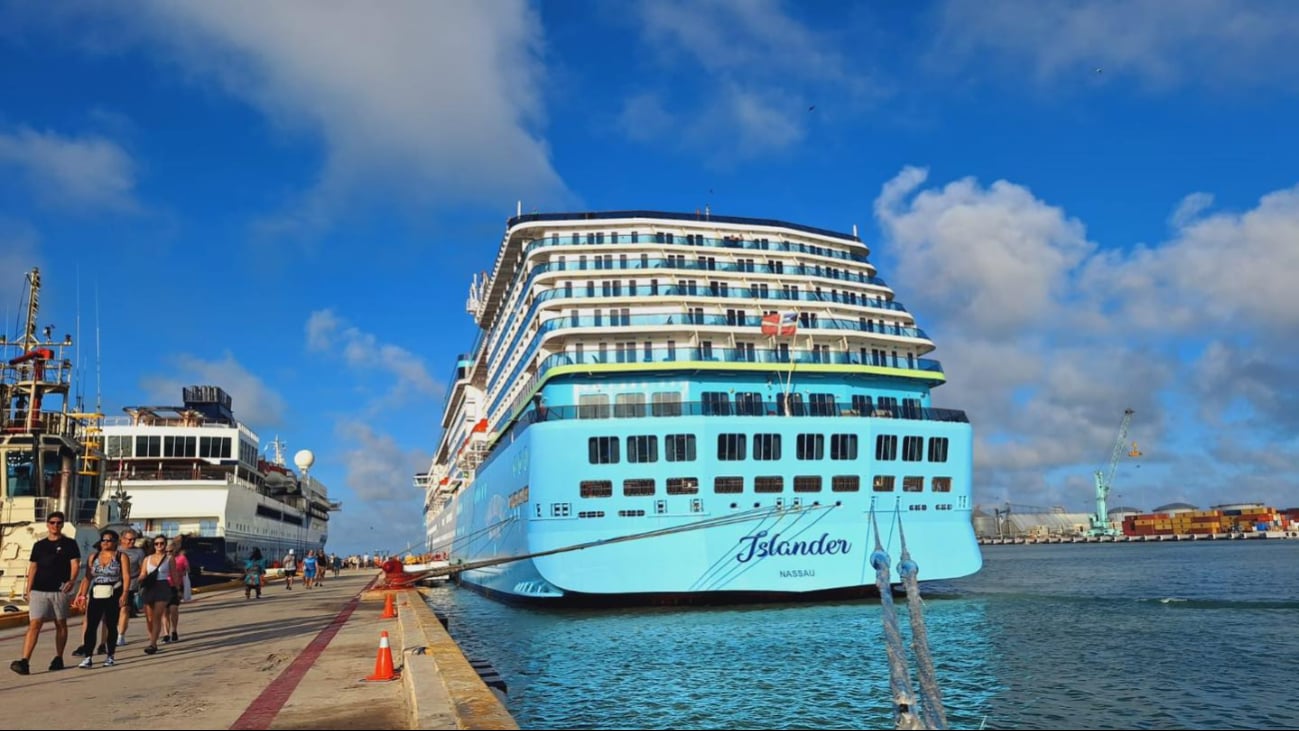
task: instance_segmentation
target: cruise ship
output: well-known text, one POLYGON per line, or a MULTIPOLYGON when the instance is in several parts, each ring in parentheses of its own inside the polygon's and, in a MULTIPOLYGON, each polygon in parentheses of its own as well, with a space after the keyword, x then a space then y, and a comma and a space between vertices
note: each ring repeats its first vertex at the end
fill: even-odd
POLYGON ((330 512, 341 509, 341 504, 330 500, 326 486, 309 474, 315 455, 307 449, 293 455, 297 473, 284 462, 283 445, 277 438, 266 446, 270 453, 264 455, 258 434, 234 416, 232 397, 218 386, 202 385, 182 388, 182 406, 126 406, 126 416, 106 419, 103 428, 107 481, 128 497, 128 521, 147 534, 182 535, 190 562, 207 570, 221 571, 240 566, 255 546, 271 561, 294 549, 303 556, 308 549, 323 550, 327 541, 330 512))
POLYGON ((878 541, 896 560, 903 532, 923 582, 977 573, 983 562, 971 522, 972 428, 964 411, 933 407, 930 392, 946 380, 940 363, 926 357, 936 346, 877 273, 858 235, 768 219, 639 211, 521 214, 509 219, 492 270, 474 278, 466 307, 480 329, 472 349, 458 357, 441 422, 442 434, 429 468, 414 478, 423 493, 429 552, 446 555, 461 584, 511 603, 643 604, 815 599, 876 594, 869 558, 878 541))

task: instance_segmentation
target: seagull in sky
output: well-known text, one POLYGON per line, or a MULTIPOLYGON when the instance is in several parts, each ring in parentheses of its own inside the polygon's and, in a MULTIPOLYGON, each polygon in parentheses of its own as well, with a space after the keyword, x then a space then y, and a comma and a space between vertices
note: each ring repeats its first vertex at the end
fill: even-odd
POLYGON ((815 105, 811 105, 808 109, 809 112, 814 110, 815 109, 815 105))

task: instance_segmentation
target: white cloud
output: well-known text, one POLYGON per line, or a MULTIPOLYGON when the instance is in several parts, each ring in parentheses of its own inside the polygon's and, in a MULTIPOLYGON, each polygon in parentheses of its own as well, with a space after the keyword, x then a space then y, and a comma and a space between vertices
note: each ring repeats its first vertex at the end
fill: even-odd
POLYGON ((167 369, 177 374, 173 376, 147 376, 142 378, 141 385, 151 402, 160 405, 182 405, 182 387, 194 385, 218 385, 231 396, 234 411, 240 421, 246 423, 266 442, 264 430, 284 426, 286 409, 284 399, 233 357, 228 352, 221 360, 209 361, 185 353, 174 358, 174 367, 167 369))
MULTIPOLYGON (((352 446, 340 454, 345 467, 346 482, 350 490, 364 501, 400 501, 408 505, 416 494, 412 484, 412 476, 427 466, 431 455, 421 450, 404 451, 391 436, 375 432, 369 425, 358 422, 338 423, 337 430, 340 443, 352 446)), ((402 518, 409 521, 408 513, 402 518)))
POLYGON ((1202 192, 1197 192, 1185 196, 1179 203, 1169 218, 1169 224, 1175 228, 1182 228, 1195 221, 1199 214, 1211 207, 1215 198, 1210 194, 1202 192))
POLYGON ((927 178, 927 170, 908 168, 886 184, 874 208, 892 243, 891 253, 899 262, 901 292, 924 292, 926 309, 937 307, 943 316, 956 317, 974 329, 1002 336, 1012 336, 1030 323, 1054 320, 1060 303, 1055 299, 1074 267, 1094 249, 1078 220, 1067 218, 1060 209, 1043 204, 1024 188, 1001 180, 984 190, 971 178, 947 184, 942 190, 914 193, 927 178))
POLYGON ((16 170, 40 203, 49 207, 83 211, 135 212, 141 207, 135 197, 135 166, 130 156, 117 144, 105 138, 94 136, 79 138, 65 137, 52 132, 38 132, 24 127, 10 133, 0 133, 0 168, 9 167, 16 170))
MULTIPOLYGON (((935 339, 950 382, 934 392, 935 404, 965 409, 976 427, 976 500, 1010 494, 1012 501, 1084 506, 1091 496, 1091 473, 1108 458, 1123 408, 1134 408, 1133 438, 1154 446, 1161 482, 1127 501, 1151 505, 1177 498, 1202 503, 1227 499, 1223 486, 1237 480, 1275 496, 1282 489, 1255 477, 1261 452, 1299 458, 1292 434, 1299 425, 1299 401, 1293 395, 1293 362, 1299 361, 1299 239, 1299 187, 1269 193, 1246 212, 1186 216, 1168 241, 1125 249, 1099 247, 1086 239, 1082 223, 1034 196, 1029 189, 1002 180, 985 187, 970 178, 925 190, 926 170, 906 167, 883 187, 874 205, 884 236, 874 255, 896 263, 882 272, 935 339), (1198 456, 1225 431, 1234 447, 1222 450, 1209 470, 1198 456)), ((1203 209, 1209 194, 1184 198, 1181 210, 1203 209)), ((1291 475, 1274 479, 1292 490, 1299 486, 1291 475)))
POLYGON ((941 6, 933 54, 947 63, 962 63, 988 51, 1016 78, 1032 77, 1043 83, 1064 79, 1130 78, 1155 89, 1185 85, 1223 87, 1240 85, 1295 86, 1299 79, 1295 50, 1299 37, 1299 6, 1289 3, 1241 3, 1228 0, 1185 0, 1173 4, 1159 0, 1085 0, 1081 2, 1047 3, 1025 0, 988 3, 971 0, 949 0, 941 6))
POLYGON ((619 121, 621 127, 632 140, 664 142, 691 154, 702 154, 715 166, 782 153, 805 139, 815 118, 808 113, 818 95, 834 98, 834 105, 823 104, 821 114, 848 115, 880 91, 872 75, 851 67, 837 40, 802 23, 777 0, 716 0, 689 3, 673 0, 638 3, 637 26, 650 62, 668 70, 674 85, 636 90, 625 99, 619 121))
POLYGON ((443 392, 445 387, 429 375, 422 359, 400 346, 380 342, 374 334, 363 331, 339 317, 331 310, 313 311, 306 326, 308 348, 318 351, 337 351, 349 367, 373 373, 386 372, 394 376, 390 397, 398 400, 414 394, 438 398, 443 392))
POLYGON ((285 129, 317 135, 326 145, 326 160, 315 185, 281 224, 327 226, 341 204, 366 195, 441 205, 491 204, 522 198, 541 201, 565 200, 568 194, 550 162, 548 150, 538 131, 545 122, 541 91, 544 74, 540 25, 535 14, 523 0, 503 0, 491 3, 392 2, 378 12, 366 4, 289 2, 174 3, 158 1, 119 10, 113 22, 128 24, 199 79, 216 81, 226 92, 256 107, 285 129))

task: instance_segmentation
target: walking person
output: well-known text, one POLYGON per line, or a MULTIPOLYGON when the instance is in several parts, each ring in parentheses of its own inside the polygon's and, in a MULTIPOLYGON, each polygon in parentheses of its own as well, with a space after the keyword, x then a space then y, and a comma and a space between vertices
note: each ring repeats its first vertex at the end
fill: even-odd
POLYGON ((162 639, 164 643, 179 641, 178 632, 179 606, 184 595, 188 581, 188 574, 190 566, 180 537, 176 537, 171 547, 175 570, 171 577, 172 594, 168 602, 168 608, 167 621, 164 635, 162 639))
POLYGON ((246 600, 250 598, 255 590, 257 599, 261 598, 262 577, 266 572, 266 565, 259 548, 254 547, 244 565, 244 584, 246 600))
POLYGON ((314 551, 312 548, 303 560, 302 572, 303 570, 303 584, 306 589, 312 589, 316 585, 319 563, 314 551))
POLYGON ((282 561, 282 568, 286 581, 286 589, 291 590, 294 576, 296 575, 297 563, 297 559, 295 555, 294 549, 290 549, 282 561))
POLYGON ((29 603, 29 624, 24 640, 22 658, 11 663, 11 670, 22 675, 30 674, 30 661, 45 620, 53 619, 55 626, 55 643, 56 654, 49 666, 50 671, 62 670, 64 666, 63 657, 68 635, 67 618, 70 592, 80 569, 80 552, 76 541, 61 535, 66 516, 60 511, 54 511, 47 518, 47 536, 35 542, 31 551, 23 596, 29 603))
POLYGON ((127 602, 126 584, 131 577, 129 557, 118 548, 118 534, 110 529, 101 532, 100 549, 88 559, 86 572, 77 595, 77 603, 85 607, 87 619, 84 630, 83 647, 87 650, 85 658, 78 666, 83 669, 94 668, 93 658, 100 624, 104 624, 106 633, 105 642, 100 646, 106 654, 104 665, 108 667, 114 666, 119 614, 125 610, 127 602))
POLYGON ((151 655, 157 653, 157 643, 168 615, 168 604, 172 595, 171 577, 176 573, 175 562, 168 549, 168 542, 164 535, 158 534, 153 540, 152 544, 154 551, 141 562, 139 573, 141 588, 149 634, 149 644, 143 652, 151 655))
POLYGON ((120 616, 117 637, 117 646, 127 645, 126 634, 129 620, 139 616, 141 606, 139 594, 139 575, 134 571, 141 563, 144 556, 144 549, 136 544, 140 533, 133 528, 127 528, 122 532, 119 549, 128 559, 132 572, 128 574, 129 582, 127 589, 126 611, 120 612, 120 616))

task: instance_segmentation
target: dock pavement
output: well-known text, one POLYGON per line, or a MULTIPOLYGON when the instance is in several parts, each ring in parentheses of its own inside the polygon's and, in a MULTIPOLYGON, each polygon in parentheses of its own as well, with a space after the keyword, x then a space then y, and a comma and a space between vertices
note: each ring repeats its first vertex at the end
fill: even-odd
POLYGON ((196 589, 193 601, 180 606, 177 643, 159 644, 157 655, 146 655, 147 634, 144 616, 131 620, 126 644, 117 650, 114 667, 102 667, 103 655, 96 655, 94 669, 80 669, 72 651, 81 643, 82 615, 71 617, 63 671, 46 670, 55 653, 54 623, 46 621, 25 677, 8 670, 8 662, 21 657, 27 616, 0 618, 0 704, 5 710, 5 729, 94 728, 98 730, 155 728, 212 729, 518 729, 499 697, 483 682, 416 589, 391 592, 397 618, 383 618, 387 592, 374 588, 383 580, 380 571, 347 571, 308 591, 298 582, 288 591, 281 581, 264 586, 262 599, 245 600, 242 585, 224 584, 196 589), (364 679, 386 669, 380 639, 386 630, 396 680, 373 682, 364 679))

